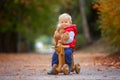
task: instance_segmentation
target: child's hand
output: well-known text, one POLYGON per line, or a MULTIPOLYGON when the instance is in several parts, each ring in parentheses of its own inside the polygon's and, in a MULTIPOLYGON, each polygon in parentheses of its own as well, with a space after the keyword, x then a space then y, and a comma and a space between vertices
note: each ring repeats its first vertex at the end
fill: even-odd
POLYGON ((65 32, 64 29, 62 29, 59 31, 60 35, 61 35, 65 32))
POLYGON ((61 36, 61 43, 65 44, 64 43, 69 39, 69 34, 70 33, 66 32, 62 34, 64 35, 61 36))

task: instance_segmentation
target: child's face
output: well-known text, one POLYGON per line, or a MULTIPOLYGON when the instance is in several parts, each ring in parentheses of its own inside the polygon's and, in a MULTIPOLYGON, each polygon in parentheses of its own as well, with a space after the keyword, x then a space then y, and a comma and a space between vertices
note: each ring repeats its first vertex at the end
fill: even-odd
POLYGON ((68 18, 60 18, 59 21, 60 25, 64 27, 64 28, 70 26, 71 22, 72 21, 68 18))

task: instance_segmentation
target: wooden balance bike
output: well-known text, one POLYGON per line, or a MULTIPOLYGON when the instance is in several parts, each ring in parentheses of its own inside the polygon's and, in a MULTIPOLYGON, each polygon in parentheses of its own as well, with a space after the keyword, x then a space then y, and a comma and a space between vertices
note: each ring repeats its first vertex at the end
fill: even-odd
MULTIPOLYGON (((70 73, 68 63, 67 65, 65 61, 64 48, 69 48, 69 46, 65 46, 60 43, 59 46, 55 47, 54 47, 58 55, 58 64, 54 64, 53 66, 53 70, 54 74, 58 75, 56 74, 61 73, 63 72, 66 76, 67 75, 70 73)), ((70 72, 74 72, 75 71, 78 75, 80 72, 80 64, 75 64, 74 66, 74 58, 72 54, 72 71, 70 72)))

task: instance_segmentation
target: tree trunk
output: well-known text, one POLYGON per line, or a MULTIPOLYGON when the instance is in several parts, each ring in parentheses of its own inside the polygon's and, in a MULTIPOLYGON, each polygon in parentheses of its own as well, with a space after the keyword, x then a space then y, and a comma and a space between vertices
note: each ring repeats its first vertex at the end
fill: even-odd
POLYGON ((18 32, 18 36, 17 45, 17 52, 19 53, 21 50, 21 34, 22 33, 18 32))
POLYGON ((16 42, 17 44, 17 36, 15 32, 8 32, 2 33, 1 31, 0 36, 0 52, 6 53, 15 52, 17 51, 16 46, 17 48, 16 42))
MULTIPOLYGON (((22 38, 21 32, 18 32, 18 39, 17 48, 17 52, 20 53, 21 51, 21 46, 22 40, 21 42, 22 38)), ((19 24, 21 21, 21 9, 20 0, 19 0, 18 9, 19 7, 19 12, 17 18, 17 23, 15 24, 19 24)))
POLYGON ((88 44, 91 43, 92 43, 92 41, 89 30, 89 26, 88 25, 86 16, 84 6, 85 8, 85 1, 83 0, 79 0, 80 10, 82 18, 82 23, 84 34, 88 44))

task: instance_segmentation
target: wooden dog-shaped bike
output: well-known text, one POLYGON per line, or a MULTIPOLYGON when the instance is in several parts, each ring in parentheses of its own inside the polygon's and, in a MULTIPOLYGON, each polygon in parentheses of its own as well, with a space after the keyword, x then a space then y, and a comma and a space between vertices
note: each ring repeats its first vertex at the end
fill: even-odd
MULTIPOLYGON (((58 64, 54 64, 53 66, 53 70, 54 74, 62 73, 62 72, 66 75, 68 75, 70 72, 69 73, 69 68, 68 63, 67 65, 65 61, 64 48, 69 48, 69 46, 62 45, 60 42, 59 46, 54 47, 58 55, 58 64)), ((75 64, 74 66, 74 58, 72 54, 72 71, 71 72, 75 72, 74 71, 78 74, 80 73, 80 64, 75 64)))

